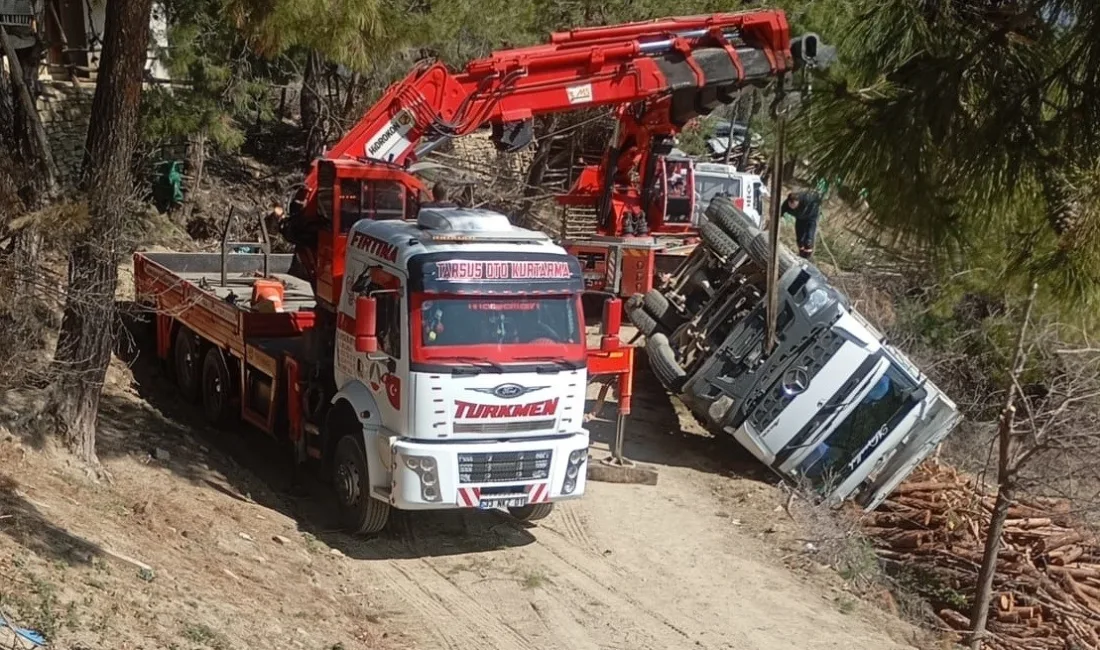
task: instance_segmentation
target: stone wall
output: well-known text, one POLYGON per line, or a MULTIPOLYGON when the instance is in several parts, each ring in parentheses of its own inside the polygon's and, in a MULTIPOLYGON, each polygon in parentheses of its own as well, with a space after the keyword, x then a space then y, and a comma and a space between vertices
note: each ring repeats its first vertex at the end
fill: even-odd
POLYGON ((38 109, 61 177, 60 182, 67 186, 74 184, 78 179, 82 163, 87 132, 90 118, 94 84, 82 84, 75 86, 70 82, 43 80, 41 84, 41 91, 38 101, 38 109))

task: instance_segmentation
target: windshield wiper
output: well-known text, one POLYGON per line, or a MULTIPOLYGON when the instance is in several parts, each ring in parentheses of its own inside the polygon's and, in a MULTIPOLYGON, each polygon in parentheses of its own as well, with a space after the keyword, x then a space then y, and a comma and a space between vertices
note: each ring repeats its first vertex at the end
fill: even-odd
POLYGON ((489 360, 466 356, 449 356, 440 358, 445 359, 453 359, 453 360, 470 364, 476 368, 480 369, 486 367, 492 368, 494 370, 498 373, 503 373, 505 370, 501 364, 489 360), (475 364, 484 364, 480 366, 475 364))
POLYGON ((515 358, 520 361, 544 361, 557 364, 557 367, 540 366, 537 371, 540 372, 555 372, 559 370, 573 370, 577 369, 575 364, 561 359, 549 356, 526 356, 515 358))

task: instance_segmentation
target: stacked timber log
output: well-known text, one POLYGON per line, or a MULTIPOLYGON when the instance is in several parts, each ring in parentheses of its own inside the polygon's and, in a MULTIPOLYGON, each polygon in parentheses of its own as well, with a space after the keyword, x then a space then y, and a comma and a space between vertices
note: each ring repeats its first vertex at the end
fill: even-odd
MULTIPOLYGON (((1036 498, 1017 501, 1010 506, 1002 541, 988 627, 990 634, 985 647, 995 650, 1100 650, 1100 541, 1070 517, 1068 501, 1036 498)), ((939 587, 938 615, 948 627, 963 632, 969 628, 970 608, 984 549, 984 537, 994 504, 994 497, 977 488, 974 480, 961 475, 953 468, 928 462, 916 470, 880 508, 867 517, 865 529, 885 563, 917 574, 939 587)))

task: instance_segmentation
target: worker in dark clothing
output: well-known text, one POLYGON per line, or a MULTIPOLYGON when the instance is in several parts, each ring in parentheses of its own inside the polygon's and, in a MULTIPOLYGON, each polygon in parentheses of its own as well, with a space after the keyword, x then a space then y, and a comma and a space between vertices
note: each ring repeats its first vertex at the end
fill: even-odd
POLYGON ((457 207, 457 204, 449 199, 449 188, 442 182, 438 182, 434 184, 431 192, 432 196, 432 201, 422 204, 422 207, 457 207))
POLYGON ((799 249, 799 255, 803 258, 808 259, 812 258, 816 236, 817 227, 820 215, 821 196, 816 192, 810 191, 793 192, 788 195, 782 207, 783 213, 794 217, 796 237, 799 249))

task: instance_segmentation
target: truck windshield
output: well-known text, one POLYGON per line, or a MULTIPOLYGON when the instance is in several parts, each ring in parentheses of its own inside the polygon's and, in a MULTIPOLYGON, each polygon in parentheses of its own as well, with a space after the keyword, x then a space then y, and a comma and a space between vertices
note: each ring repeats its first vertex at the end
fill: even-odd
POLYGON ((849 415, 800 465, 799 472, 820 488, 842 482, 865 460, 900 421, 919 401, 911 383, 892 370, 887 372, 849 415))
POLYGON ((716 196, 723 194, 730 196, 732 198, 738 198, 742 196, 741 180, 734 178, 708 177, 697 173, 695 179, 695 183, 698 200, 707 205, 716 196))
POLYGON ((497 362, 504 362, 540 356, 569 359, 584 358, 583 330, 577 296, 425 296, 414 297, 413 306, 414 342, 413 346, 414 360, 427 361, 442 361, 449 357, 475 357, 497 362))
POLYGON ((742 196, 741 180, 737 178, 721 177, 709 177, 700 172, 696 172, 695 181, 695 211, 697 216, 702 216, 706 208, 714 197, 725 194, 734 200, 742 196))

